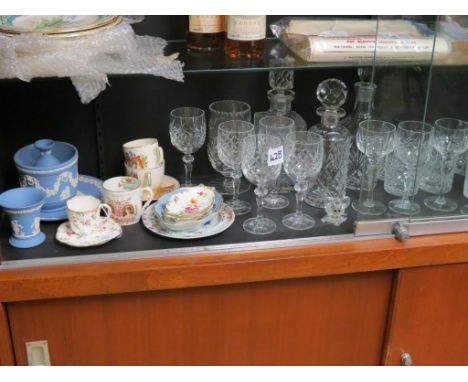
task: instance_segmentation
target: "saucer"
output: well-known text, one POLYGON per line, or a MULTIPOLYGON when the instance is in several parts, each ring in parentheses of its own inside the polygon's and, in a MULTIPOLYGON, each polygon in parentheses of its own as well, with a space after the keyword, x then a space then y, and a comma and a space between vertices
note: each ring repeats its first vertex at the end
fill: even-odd
MULTIPOLYGON (((91 195, 101 199, 102 195, 102 181, 99 179, 91 176, 83 175, 79 175, 78 180, 77 195, 91 195)), ((58 208, 46 210, 42 209, 40 213, 41 221, 58 221, 67 219, 67 209, 66 205, 65 205, 58 208)))
POLYGON ((81 236, 77 234, 70 228, 69 221, 62 223, 58 228, 56 234, 56 239, 62 243, 74 247, 87 247, 103 245, 113 239, 122 236, 122 228, 112 219, 108 217, 100 217, 100 225, 92 235, 81 236))
POLYGON ((180 187, 180 183, 174 178, 167 175, 164 175, 161 184, 158 188, 154 194, 153 200, 157 200, 163 195, 174 190, 179 188, 180 187))
POLYGON ((99 199, 103 198, 102 197, 102 180, 92 176, 84 175, 79 175, 78 180, 79 181, 78 186, 78 190, 77 195, 90 195, 94 196, 99 199))
POLYGON ((230 227, 233 223, 235 219, 235 215, 231 208, 224 205, 219 214, 219 219, 212 219, 195 230, 187 232, 181 231, 173 231, 162 227, 154 211, 155 203, 145 210, 142 216, 142 221, 146 228, 155 233, 161 236, 177 239, 185 239, 187 240, 212 236, 221 233, 230 227))

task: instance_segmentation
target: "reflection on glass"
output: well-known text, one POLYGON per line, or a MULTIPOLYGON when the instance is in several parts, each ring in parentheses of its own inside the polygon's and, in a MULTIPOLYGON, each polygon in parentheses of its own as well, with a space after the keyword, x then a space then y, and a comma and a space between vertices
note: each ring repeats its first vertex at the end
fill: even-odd
MULTIPOLYGON (((451 118, 440 118, 435 123, 435 128, 433 138, 431 142, 432 146, 439 152, 442 157, 442 161, 440 169, 440 175, 442 185, 446 184, 446 178, 453 176, 456 157, 467 150, 468 146, 468 123, 462 120, 451 118)), ((424 204, 429 208, 436 211, 445 212, 454 212, 457 208, 457 203, 445 196, 446 192, 441 186, 438 195, 429 197, 424 200, 424 204)))
POLYGON ((368 120, 360 122, 356 137, 357 148, 366 156, 368 161, 367 169, 368 175, 362 177, 361 191, 359 200, 352 203, 353 208, 360 213, 368 215, 381 215, 386 211, 386 207, 382 202, 374 200, 374 191, 377 181, 377 175, 383 163, 384 158, 394 149, 395 125, 388 122, 377 120, 368 120))
POLYGON ((429 153, 430 143, 433 131, 433 127, 427 123, 416 121, 404 121, 399 123, 396 133, 395 149, 392 155, 404 164, 402 175, 403 192, 401 198, 393 200, 389 202, 389 209, 397 213, 405 215, 412 215, 420 213, 420 206, 415 202, 410 200, 410 193, 414 188, 416 181, 417 173, 420 169, 422 164, 426 161, 429 153))

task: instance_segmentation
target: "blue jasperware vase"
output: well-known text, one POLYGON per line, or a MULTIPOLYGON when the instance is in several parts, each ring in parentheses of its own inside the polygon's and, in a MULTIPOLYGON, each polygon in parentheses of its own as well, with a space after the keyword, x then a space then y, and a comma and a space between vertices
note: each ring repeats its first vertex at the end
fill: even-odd
POLYGON ((41 212, 41 219, 46 220, 55 220, 66 219, 66 201, 76 195, 78 186, 78 151, 75 146, 64 142, 55 141, 48 139, 41 139, 30 145, 24 147, 17 151, 14 156, 14 161, 19 174, 20 185, 23 187, 34 187, 45 192, 47 197, 41 212))
POLYGON ((11 225, 13 231, 9 241, 12 246, 19 248, 28 248, 37 246, 44 242, 46 236, 40 230, 40 212, 43 205, 46 200, 47 196, 45 192, 39 189, 32 187, 25 187, 23 188, 17 188, 6 191, 0 195, 0 205, 8 215, 11 225))

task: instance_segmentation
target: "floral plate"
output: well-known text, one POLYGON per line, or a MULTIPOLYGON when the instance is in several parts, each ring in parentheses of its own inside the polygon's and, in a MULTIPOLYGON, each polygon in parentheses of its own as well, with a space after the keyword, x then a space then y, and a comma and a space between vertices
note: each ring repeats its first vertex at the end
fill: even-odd
POLYGON ((193 239, 207 237, 221 233, 230 227, 233 223, 235 219, 235 215, 231 208, 224 205, 219 214, 219 219, 213 219, 196 229, 189 232, 179 231, 173 231, 166 229, 161 226, 155 213, 154 212, 155 203, 145 210, 142 216, 143 225, 151 231, 161 236, 177 239, 193 239))
POLYGON ((100 217, 100 222, 98 227, 92 235, 81 236, 75 233, 70 227, 69 221, 62 223, 58 228, 56 234, 56 239, 62 243, 74 247, 87 247, 103 245, 113 239, 122 236, 122 227, 109 217, 100 217))
POLYGON ((0 30, 7 33, 17 34, 22 33, 52 34, 73 33, 102 27, 114 22, 120 17, 118 16, 104 15, 9 15, 7 16, 0 16, 0 30))

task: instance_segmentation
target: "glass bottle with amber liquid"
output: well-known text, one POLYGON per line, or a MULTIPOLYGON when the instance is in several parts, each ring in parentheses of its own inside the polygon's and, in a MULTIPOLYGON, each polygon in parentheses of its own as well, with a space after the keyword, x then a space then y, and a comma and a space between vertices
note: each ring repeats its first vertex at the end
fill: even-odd
POLYGON ((225 44, 225 53, 232 59, 244 58, 253 59, 259 59, 263 57, 265 44, 266 32, 266 16, 248 15, 231 15, 227 17, 227 36, 225 44))
POLYGON ((217 15, 189 15, 189 27, 187 35, 187 47, 192 50, 203 52, 203 51, 207 52, 216 50, 223 47, 225 39, 225 16, 217 15))

